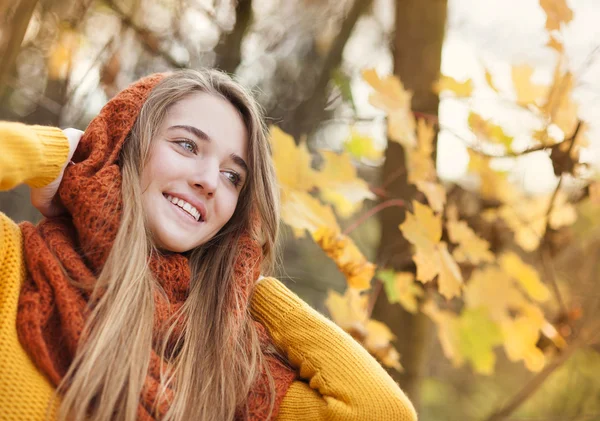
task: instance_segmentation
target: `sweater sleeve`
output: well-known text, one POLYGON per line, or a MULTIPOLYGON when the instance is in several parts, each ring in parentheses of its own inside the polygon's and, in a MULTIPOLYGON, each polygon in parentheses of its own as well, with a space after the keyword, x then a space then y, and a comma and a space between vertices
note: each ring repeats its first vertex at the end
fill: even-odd
POLYGON ((358 343, 334 323, 317 312, 274 278, 264 278, 256 288, 252 299, 251 312, 268 330, 274 342, 286 355, 289 361, 298 371, 301 379, 292 384, 282 401, 277 420, 282 421, 302 420, 389 421, 413 421, 417 419, 416 413, 410 401, 399 387, 375 359, 358 343))
POLYGON ((64 165, 69 153, 69 145, 66 137, 59 128, 40 126, 29 126, 21 123, 11 122, 0 122, 0 190, 8 190, 22 183, 26 183, 31 187, 37 188, 45 186, 58 177, 64 165))

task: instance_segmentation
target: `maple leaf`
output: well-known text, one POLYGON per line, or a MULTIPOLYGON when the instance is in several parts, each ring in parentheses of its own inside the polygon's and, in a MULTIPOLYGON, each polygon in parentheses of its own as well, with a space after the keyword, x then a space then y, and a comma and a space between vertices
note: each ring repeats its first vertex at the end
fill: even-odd
POLYGON ((551 35, 549 40, 545 45, 561 54, 564 52, 564 46, 562 42, 558 40, 553 36, 552 37, 551 35))
POLYGON ((540 302, 547 301, 550 297, 550 293, 547 287, 542 282, 535 268, 523 262, 519 256, 513 252, 506 252, 499 259, 499 263, 504 271, 518 281, 527 293, 531 299, 540 302))
POLYGON ((573 18, 573 12, 568 6, 566 0, 540 0, 539 3, 547 17, 545 26, 548 31, 559 30, 561 23, 569 23, 573 18))
POLYGON ((49 53, 47 66, 48 70, 48 77, 55 80, 62 80, 66 78, 74 55, 80 43, 80 35, 75 31, 68 28, 64 28, 60 32, 58 39, 51 49, 49 53))
POLYGON ((395 272, 392 270, 389 269, 385 270, 380 270, 377 274, 377 278, 382 281, 389 303, 400 303, 404 309, 413 314, 417 312, 418 298, 423 296, 423 290, 419 285, 414 282, 414 274, 409 272, 395 272))
POLYGON ((446 75, 442 75, 440 79, 434 85, 434 91, 438 94, 443 91, 448 91, 452 92, 455 96, 460 97, 468 97, 472 95, 473 89, 473 84, 471 79, 467 79, 467 80, 463 82, 459 82, 455 79, 451 77, 446 75))
POLYGON ((361 291, 353 288, 347 288, 343 295, 329 289, 325 303, 325 305, 329 312, 333 321, 343 329, 354 336, 360 337, 366 335, 366 323, 368 319, 367 308, 368 300, 368 296, 361 294, 361 291))
POLYGON ((544 97, 548 89, 546 86, 535 84, 531 82, 531 76, 533 73, 533 69, 530 65, 511 66, 511 73, 513 82, 517 97, 517 101, 521 104, 525 105, 534 103, 544 97))
POLYGON ((490 121, 483 118, 478 114, 472 111, 471 111, 468 118, 468 123, 475 135, 484 140, 503 145, 508 150, 510 150, 513 139, 513 137, 506 135, 501 126, 491 123, 490 121))
POLYGON ((434 147, 433 143, 435 136, 435 130, 432 123, 427 122, 425 119, 419 119, 417 123, 417 144, 416 148, 406 149, 406 163, 409 183, 415 184, 420 181, 435 181, 437 178, 435 167, 432 157, 434 147))
POLYGON ((453 250, 453 255, 457 262, 469 262, 475 265, 485 262, 492 262, 494 259, 494 255, 489 249, 489 243, 485 240, 481 238, 463 221, 453 220, 449 220, 446 225, 450 241, 459 245, 453 250))
POLYGON ((366 289, 370 288, 370 282, 374 275, 375 271, 375 265, 369 262, 360 251, 349 237, 339 232, 339 229, 334 229, 329 226, 323 226, 311 234, 314 240, 323 250, 336 264, 338 268, 345 276, 348 284, 351 288, 360 289, 366 289))
POLYGON ((493 170, 490 166, 490 158, 481 155, 468 148, 469 160, 468 171, 475 173, 479 176, 481 182, 479 190, 482 196, 486 199, 494 199, 503 202, 508 202, 512 201, 515 195, 515 189, 508 181, 505 173, 493 170))
POLYGON ((346 151, 353 157, 356 159, 365 159, 375 161, 380 160, 383 156, 383 151, 375 147, 373 143, 373 138, 369 136, 360 133, 352 127, 350 136, 344 141, 343 146, 346 151))
POLYGON ((506 319, 501 322, 502 333, 504 338, 503 343, 506 354, 511 361, 518 361, 523 360, 526 366, 530 371, 537 372, 541 370, 545 364, 545 357, 543 353, 536 345, 540 336, 540 331, 546 322, 542 313, 537 307, 531 306, 527 306, 521 311, 523 312, 513 319, 506 319))
POLYGON ((462 276, 458 266, 448 251, 446 243, 440 242, 442 231, 441 215, 435 215, 432 209, 416 201, 413 201, 413 213, 407 211, 405 220, 399 227, 405 238, 415 246, 415 253, 412 258, 417 267, 417 279, 425 284, 438 275, 438 288, 441 294, 447 298, 459 295, 462 287, 462 276))
POLYGON ((436 212, 442 212, 444 208, 444 204, 446 203, 446 192, 445 188, 441 185, 437 183, 420 180, 415 183, 418 190, 425 194, 428 202, 432 209, 436 212))
POLYGON ((498 325, 490 319, 485 308, 466 309, 459 315, 446 311, 439 310, 430 300, 423 308, 423 312, 431 318, 437 325, 438 336, 444 353, 452 362, 456 366, 461 366, 465 361, 469 361, 477 373, 488 375, 492 374, 496 360, 494 348, 502 343, 502 333, 498 325))
POLYGON ((391 345, 391 341, 396 339, 387 325, 372 319, 367 321, 366 326, 367 333, 364 342, 365 348, 385 365, 400 370, 402 369, 399 360, 400 356, 395 348, 391 345))
POLYGON ((405 90, 400 80, 395 76, 391 75, 381 79, 373 68, 362 71, 363 79, 367 81, 376 91, 370 94, 369 101, 372 105, 383 110, 387 113, 388 129, 388 136, 391 140, 401 144, 406 147, 412 148, 416 145, 415 128, 415 120, 411 108, 412 93, 405 90))
POLYGON ((497 93, 499 92, 493 81, 493 78, 491 74, 488 69, 485 69, 485 79, 489 87, 497 93))
POLYGON ((334 214, 330 206, 322 204, 321 202, 304 191, 290 190, 283 190, 281 193, 281 219, 294 230, 294 233, 297 238, 303 237, 306 231, 313 233, 320 227, 327 226, 340 231, 340 229, 334 214))
POLYGON ((291 189, 303 191, 309 191, 314 188, 317 178, 317 172, 311 168, 311 157, 304 141, 297 146, 292 136, 284 132, 276 126, 270 126, 270 135, 273 152, 273 159, 277 177, 280 187, 284 189, 291 189))
POLYGON ((348 217, 361 208, 365 199, 374 199, 375 195, 370 190, 368 185, 363 179, 359 178, 348 153, 337 154, 331 151, 322 151, 321 154, 325 161, 323 168, 317 175, 317 182, 320 192, 321 198, 334 206, 340 216, 344 218, 348 217))

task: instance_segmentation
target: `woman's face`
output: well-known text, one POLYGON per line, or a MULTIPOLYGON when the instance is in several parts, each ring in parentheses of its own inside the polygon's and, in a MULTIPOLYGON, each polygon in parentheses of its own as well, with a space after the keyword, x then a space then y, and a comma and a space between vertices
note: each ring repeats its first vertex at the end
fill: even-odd
POLYGON ((207 242, 227 223, 234 213, 241 190, 248 177, 247 161, 248 137, 247 130, 237 109, 227 100, 208 93, 195 93, 171 106, 152 144, 149 160, 143 170, 141 178, 143 192, 142 199, 149 229, 157 246, 162 249, 177 252, 185 252, 207 242))

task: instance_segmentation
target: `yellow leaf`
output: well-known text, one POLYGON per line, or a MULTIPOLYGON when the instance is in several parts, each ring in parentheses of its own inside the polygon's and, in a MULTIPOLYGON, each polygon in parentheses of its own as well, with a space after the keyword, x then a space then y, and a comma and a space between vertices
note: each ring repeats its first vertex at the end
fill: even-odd
POLYGON ((383 151, 375 147, 373 143, 373 139, 369 136, 360 133, 356 129, 352 128, 350 137, 346 139, 343 145, 345 150, 351 154, 355 159, 365 159, 374 161, 379 160, 383 157, 383 151))
POLYGON ((368 296, 360 294, 360 291, 352 288, 347 288, 343 296, 334 291, 329 290, 325 305, 329 312, 333 321, 343 329, 348 332, 357 336, 362 336, 366 335, 366 323, 368 319, 367 309, 368 301, 368 296))
POLYGON ((336 264, 338 268, 345 276, 348 284, 351 288, 360 289, 366 289, 370 288, 370 282, 374 275, 375 271, 375 265, 369 262, 359 250, 350 238, 340 233, 338 228, 333 228, 329 226, 323 226, 313 233, 313 239, 336 264))
POLYGON ((459 97, 468 97, 472 95, 473 89, 473 84, 471 79, 467 79, 467 80, 463 82, 459 82, 450 76, 442 75, 440 79, 434 86, 434 91, 438 94, 443 91, 451 91, 455 95, 459 97))
POLYGON ((485 308, 466 309, 458 316, 450 312, 438 310, 432 302, 428 302, 423 310, 437 325, 439 339, 445 355, 452 361, 455 366, 460 366, 466 361, 470 361, 475 371, 481 374, 489 375, 493 373, 496 357, 493 349, 502 342, 502 335, 499 326, 489 318, 485 308))
POLYGON ((303 191, 310 191, 315 187, 316 177, 316 173, 311 166, 311 157, 304 142, 296 145, 293 138, 276 126, 271 126, 270 131, 271 141, 273 152, 273 157, 277 178, 282 189, 291 189, 303 191))
POLYGON ((522 308, 526 303, 525 297, 516 287, 511 277, 506 273, 495 266, 489 265, 479 269, 474 270, 466 285, 464 293, 464 299, 465 303, 468 308, 486 308, 492 320, 497 321, 501 321, 508 317, 510 311, 522 308))
POLYGON ((399 355, 396 349, 391 345, 391 341, 396 339, 389 328, 384 323, 374 320, 368 320, 366 325, 367 333, 364 343, 365 348, 373 355, 386 365, 400 370, 401 366, 399 360, 399 355))
POLYGON ((541 371, 545 364, 545 357, 543 353, 536 345, 540 335, 540 330, 545 322, 542 312, 536 307, 531 306, 526 308, 524 312, 520 314, 514 319, 507 319, 501 322, 501 327, 504 339, 504 347, 506 354, 511 361, 516 361, 523 360, 528 370, 535 372, 541 371))
POLYGON ((404 308, 406 310, 412 313, 417 313, 418 298, 423 296, 423 291, 421 287, 414 282, 414 274, 407 272, 400 272, 396 273, 392 270, 382 270, 377 273, 377 277, 382 281, 389 303, 400 303, 404 308))
POLYGON ((508 181, 505 173, 500 172, 493 170, 490 166, 490 158, 481 155, 469 149, 468 152, 470 158, 468 168, 469 172, 475 172, 479 177, 481 182, 480 187, 480 193, 485 199, 498 200, 502 202, 508 202, 512 200, 515 195, 515 189, 508 181))
POLYGON ((369 96, 369 100, 372 105, 387 112, 388 128, 388 135, 391 140, 399 143, 408 148, 412 148, 416 145, 415 128, 415 120, 411 108, 412 93, 405 90, 400 80, 395 76, 391 75, 381 79, 373 68, 362 71, 363 79, 369 83, 376 91, 369 96))
POLYGON ((596 205, 600 205, 600 181, 594 181, 588 185, 589 196, 592 203, 596 205))
POLYGON ((452 253, 457 262, 469 262, 475 265, 485 262, 492 262, 494 259, 494 255, 489 249, 489 243, 485 240, 481 238, 463 221, 453 220, 449 220, 446 225, 451 243, 452 242, 459 245, 452 253))
POLYGON ((79 45, 80 37, 78 33, 70 29, 66 28, 66 29, 61 30, 58 39, 50 51, 47 65, 49 79, 62 80, 66 78, 73 59, 73 57, 79 45))
POLYGON ((547 17, 545 26, 548 31, 559 30, 561 23, 569 23, 573 18, 573 12, 568 6, 566 0, 540 0, 540 5, 544 11, 547 17))
POLYGON ((510 150, 513 139, 514 138, 505 134, 501 126, 491 123, 490 121, 483 118, 475 112, 471 111, 468 118, 468 123, 475 135, 483 140, 503 145, 508 150, 510 150))
POLYGON ((438 213, 443 211, 444 205, 446 202, 446 191, 444 187, 437 183, 420 180, 415 183, 418 190, 425 194, 428 202, 433 210, 438 213))
POLYGON ((552 36, 550 36, 550 40, 545 45, 555 50, 561 54, 564 52, 564 48, 563 43, 552 36))
POLYGON ((439 254, 437 248, 434 247, 430 249, 417 249, 413 256, 413 260, 416 266, 416 279, 424 284, 431 281, 439 274, 439 254))
POLYGON ((499 258, 499 262, 504 271, 518 281, 530 297, 534 300, 540 302, 546 302, 550 297, 550 293, 547 287, 542 283, 538 274, 534 267, 524 263, 518 255, 513 252, 506 252, 499 258))
POLYGON ((419 249, 429 250, 439 243, 442 233, 442 227, 441 216, 435 214, 431 208, 416 201, 413 201, 413 213, 406 211, 406 219, 399 227, 405 238, 419 249))
POLYGON ((488 85, 496 92, 498 92, 498 90, 494 83, 493 84, 493 79, 491 74, 488 69, 485 69, 485 79, 488 85))
POLYGON ((417 123, 417 147, 413 149, 406 149, 406 163, 408 174, 408 182, 414 184, 419 181, 435 181, 437 178, 435 166, 432 157, 434 147, 433 142, 435 138, 435 130, 432 124, 423 119, 419 119, 417 123))
POLYGON ((547 91, 547 87, 542 85, 537 85, 531 82, 531 76, 533 73, 533 69, 528 65, 521 65, 519 66, 512 66, 511 70, 512 78, 517 97, 517 101, 522 104, 525 105, 534 103, 544 97, 547 91))
POLYGON ((458 265, 448 251, 446 243, 442 242, 437 245, 439 256, 439 266, 438 289, 441 295, 449 299, 456 296, 460 296, 462 290, 463 284, 462 274, 458 265))
POLYGON ((330 206, 323 204, 313 197, 304 191, 288 190, 283 190, 281 194, 281 219, 288 225, 293 228, 297 237, 303 237, 306 230, 313 234, 319 227, 326 226, 331 227, 339 231, 340 229, 336 219, 330 206))
POLYGON ((323 200, 333 205, 340 216, 344 218, 348 217, 361 208, 365 199, 374 199, 375 195, 371 192, 367 183, 362 179, 357 176, 356 169, 353 165, 348 153, 338 154, 331 151, 322 151, 322 155, 325 161, 324 166, 318 175, 317 181, 321 196, 323 200))
POLYGON ((573 88, 573 76, 569 71, 561 75, 561 62, 560 59, 556 66, 554 74, 553 83, 550 88, 546 102, 541 109, 547 115, 551 122, 557 125, 563 132, 566 136, 570 136, 575 129, 578 122, 578 106, 573 100, 572 94, 573 88))

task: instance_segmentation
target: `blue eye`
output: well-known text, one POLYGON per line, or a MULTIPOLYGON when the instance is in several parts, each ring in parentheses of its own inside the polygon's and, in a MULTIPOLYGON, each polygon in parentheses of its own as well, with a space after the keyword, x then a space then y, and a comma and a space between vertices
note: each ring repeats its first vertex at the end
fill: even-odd
POLYGON ((237 173, 233 171, 225 171, 224 174, 235 187, 239 186, 241 182, 241 176, 237 173))
POLYGON ((174 142, 176 143, 188 152, 195 153, 197 152, 197 147, 196 143, 188 139, 185 139, 174 142))

